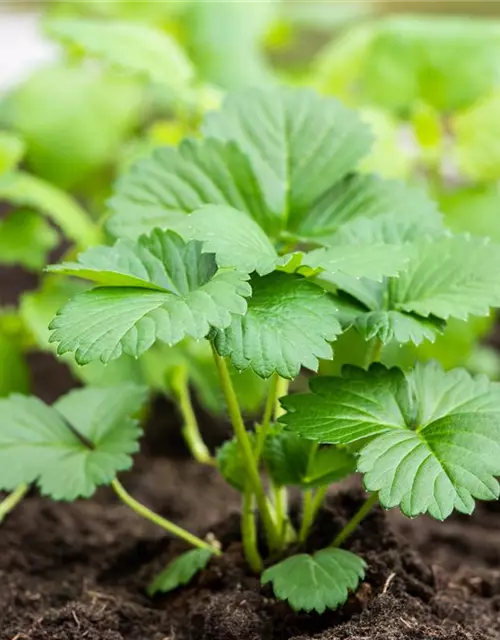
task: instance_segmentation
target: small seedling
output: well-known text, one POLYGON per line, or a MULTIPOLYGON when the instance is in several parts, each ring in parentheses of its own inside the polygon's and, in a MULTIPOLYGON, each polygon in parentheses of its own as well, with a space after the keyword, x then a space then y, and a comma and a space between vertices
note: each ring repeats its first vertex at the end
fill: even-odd
MULTIPOLYGON (((198 447, 201 438, 184 380, 177 395, 186 419, 186 438, 197 458, 215 465, 227 481, 242 494, 242 540, 249 567, 273 586, 276 597, 288 601, 293 608, 320 612, 341 605, 364 577, 365 561, 342 547, 376 502, 385 508, 399 507, 410 518, 424 513, 443 520, 453 512, 472 513, 476 499, 491 500, 499 497, 500 453, 500 387, 483 377, 473 378, 464 370, 445 371, 433 361, 408 370, 382 365, 386 346, 433 341, 450 319, 485 315, 500 304, 500 248, 486 239, 453 235, 445 228, 434 204, 417 190, 357 171, 358 164, 370 149, 370 133, 354 114, 333 100, 320 98, 310 91, 275 88, 230 94, 220 112, 207 115, 201 139, 187 139, 177 148, 163 148, 139 163, 117 183, 107 231, 117 239, 113 245, 92 247, 72 262, 54 266, 51 270, 95 283, 63 306, 49 327, 60 354, 73 353, 80 366, 97 360, 106 364, 124 355, 140 359, 156 342, 173 346, 187 339, 209 341, 235 438, 221 446, 215 459, 198 447), (368 500, 327 547, 310 555, 302 551, 330 486, 357 472, 363 475, 368 500), (320 360, 334 359, 332 343, 350 328, 366 340, 365 368, 346 366, 339 377, 311 376, 309 394, 288 394, 288 384, 305 368, 316 372, 320 360), (269 383, 263 416, 253 430, 247 430, 228 363, 242 371, 250 369, 269 383), (287 487, 296 486, 303 496, 302 520, 297 530, 290 521, 287 487), (256 514, 267 545, 258 545, 256 514), (269 490, 260 475, 267 471, 269 490)), ((151 584, 150 593, 168 591, 186 583, 221 550, 217 541, 200 539, 138 505, 117 481, 114 474, 130 465, 130 455, 137 446, 138 429, 129 418, 143 399, 142 391, 108 389, 98 403, 92 390, 77 391, 50 408, 34 399, 14 397, 2 402, 0 440, 0 488, 16 492, 3 504, 7 512, 29 483, 36 482, 44 494, 60 500, 90 495, 97 485, 108 483, 133 509, 197 547, 176 560, 151 584)))

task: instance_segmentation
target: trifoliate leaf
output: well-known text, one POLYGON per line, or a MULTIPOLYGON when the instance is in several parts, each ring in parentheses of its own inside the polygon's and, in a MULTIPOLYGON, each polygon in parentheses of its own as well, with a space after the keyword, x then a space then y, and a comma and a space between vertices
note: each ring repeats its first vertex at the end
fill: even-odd
POLYGON ((151 597, 157 593, 166 593, 190 582, 198 572, 205 568, 210 560, 213 554, 209 549, 193 549, 184 553, 171 562, 154 580, 148 588, 147 592, 151 597))
POLYGON ((48 495, 57 500, 72 500, 78 497, 89 497, 97 486, 111 482, 118 471, 128 469, 131 465, 131 454, 137 451, 140 430, 131 416, 138 412, 146 397, 145 389, 130 384, 106 389, 88 388, 71 392, 62 398, 52 407, 46 405, 38 398, 15 395, 0 401, 0 487, 5 490, 12 490, 20 484, 36 482, 43 494, 48 495))
POLYGON ((246 214, 230 207, 208 205, 183 218, 176 227, 179 233, 185 238, 203 241, 204 251, 216 254, 217 263, 221 267, 232 267, 246 273, 256 271, 262 276, 274 270, 280 259, 273 245, 261 227, 246 214))
POLYGON ((226 329, 216 332, 214 339, 215 347, 221 356, 230 356, 235 368, 242 370, 250 367, 260 376, 267 379, 275 372, 285 378, 295 378, 303 366, 316 371, 319 358, 332 359, 332 350, 330 344, 341 331, 341 327, 336 317, 337 308, 333 297, 316 285, 299 276, 276 272, 260 278, 251 278, 252 296, 248 303, 248 312, 242 317, 234 316, 231 325, 226 329))
POLYGON ((349 593, 356 590, 360 580, 364 579, 366 564, 362 559, 350 552, 336 548, 329 548, 318 551, 314 555, 302 554, 293 556, 265 570, 261 577, 261 584, 272 583, 275 596, 281 600, 287 600, 289 604, 294 610, 315 611, 320 614, 327 609, 335 609, 346 602, 349 593))
POLYGON ((347 367, 342 378, 317 378, 310 382, 313 393, 285 397, 281 402, 288 412, 279 421, 298 435, 321 442, 347 444, 364 439, 359 450, 358 470, 364 473, 364 484, 368 491, 379 491, 380 503, 387 508, 398 506, 410 518, 424 512, 443 520, 455 509, 464 513, 472 513, 475 499, 490 500, 500 497, 500 487, 496 477, 500 475, 500 386, 484 377, 472 378, 465 370, 457 369, 446 372, 435 362, 430 362, 405 375, 397 369, 387 370, 381 365, 373 365, 368 372, 347 367))
POLYGON ((425 339, 432 340, 443 328, 443 321, 450 318, 465 319, 470 315, 487 316, 491 308, 500 305, 500 246, 481 239, 458 236, 419 241, 407 247, 408 265, 397 278, 390 278, 384 283, 378 283, 365 279, 356 279, 340 273, 334 274, 323 273, 314 280, 329 289, 328 283, 333 284, 360 302, 338 298, 339 318, 344 326, 354 325, 367 339, 378 337, 385 343, 395 338, 400 343, 411 341, 418 345, 425 339))
POLYGON ((314 269, 320 269, 332 274, 340 272, 356 278, 364 277, 378 281, 382 280, 384 276, 393 276, 403 269, 407 261, 406 251, 404 247, 394 245, 376 244, 359 245, 355 244, 316 249, 306 254, 303 260, 303 264, 314 269))
POLYGON ((6 131, 0 130, 0 175, 15 168, 24 154, 25 146, 23 140, 13 133, 6 131))
POLYGON ((141 160, 117 182, 114 196, 108 204, 115 215, 109 221, 108 228, 113 235, 136 238, 142 233, 147 233, 156 227, 168 229, 179 220, 179 215, 192 212, 204 205, 226 205, 248 214, 268 232, 276 229, 280 212, 275 212, 270 209, 248 159, 234 143, 226 144, 216 140, 193 140, 187 139, 176 148, 159 148, 148 158, 141 160))
POLYGON ((251 160, 259 182, 270 196, 273 209, 282 212, 283 217, 292 227, 330 187, 354 169, 360 158, 368 152, 372 140, 367 128, 363 126, 356 113, 347 109, 338 101, 321 97, 309 90, 280 87, 250 89, 229 95, 220 111, 208 115, 202 128, 205 135, 228 141, 235 141, 251 160))
POLYGON ((7 264, 19 264, 31 270, 41 270, 46 264, 48 255, 58 242, 58 233, 38 214, 29 210, 18 210, 11 213, 4 219, 0 221, 0 263, 7 264))
POLYGON ((137 357, 151 347, 156 340, 172 345, 178 343, 187 335, 199 340, 207 336, 211 328, 222 329, 229 326, 235 314, 245 314, 246 303, 243 297, 251 294, 246 276, 230 270, 217 271, 214 254, 202 254, 202 244, 194 241, 186 243, 175 233, 156 230, 149 236, 143 236, 135 243, 128 240, 120 240, 112 247, 94 247, 84 253, 77 263, 68 263, 52 268, 52 270, 91 279, 104 285, 78 295, 62 308, 50 325, 52 342, 58 343, 58 353, 75 352, 77 363, 82 364, 99 359, 105 363, 118 357, 123 353, 137 357))
POLYGON ((59 18, 50 21, 47 26, 50 35, 68 44, 75 45, 89 55, 102 60, 120 69, 141 75, 156 83, 165 84, 177 90, 185 90, 194 77, 194 67, 180 47, 168 33, 148 25, 126 22, 83 19, 59 18))
POLYGON ((479 182, 496 182, 500 177, 500 145, 498 141, 500 133, 498 114, 500 107, 500 91, 483 99, 464 112, 456 116, 452 121, 452 126, 454 131, 456 147, 454 151, 459 170, 466 177, 479 182))
POLYGON ((436 205, 423 190, 408 186, 402 182, 394 180, 384 180, 374 175, 350 174, 329 189, 317 203, 300 219, 292 230, 296 236, 306 241, 311 240, 319 244, 329 246, 335 234, 344 224, 362 217, 364 225, 366 218, 375 218, 379 216, 386 216, 392 219, 419 221, 423 224, 434 224, 441 219, 436 205))
POLYGON ((50 219, 61 228, 67 238, 84 245, 92 244, 99 239, 99 231, 85 211, 70 197, 47 182, 23 172, 18 171, 6 173, 0 176, 0 199, 15 205, 39 211, 50 219))

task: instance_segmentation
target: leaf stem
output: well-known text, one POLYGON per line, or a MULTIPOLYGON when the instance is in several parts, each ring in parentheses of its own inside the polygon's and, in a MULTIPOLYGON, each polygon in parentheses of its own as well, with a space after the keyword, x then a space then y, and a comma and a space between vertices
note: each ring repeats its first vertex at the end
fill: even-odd
POLYGON ((129 507, 139 515, 150 521, 195 547, 209 550, 216 555, 222 555, 218 544, 210 544, 198 537, 159 515, 140 503, 128 493, 120 482, 115 478, 111 484, 112 488, 120 499, 129 507))
POLYGON ((255 495, 257 505, 261 515, 269 546, 272 551, 279 549, 280 538, 271 514, 259 473, 258 466, 249 436, 245 428, 236 394, 225 360, 217 353, 212 343, 214 357, 229 414, 236 438, 239 444, 251 487, 255 495))
POLYGON ((365 363, 365 368, 368 369, 372 363, 377 362, 380 360, 383 344, 379 337, 374 337, 368 344, 368 346, 365 363))
POLYGON ((257 436, 255 448, 255 455, 257 463, 259 462, 263 451, 264 445, 274 413, 277 400, 278 382, 280 378, 279 378, 278 374, 274 374, 271 379, 267 397, 263 416, 257 436))
POLYGON ((189 387, 189 380, 187 367, 183 366, 179 366, 175 371, 172 377, 172 389, 177 401, 183 420, 182 434, 188 448, 195 460, 201 463, 214 466, 216 463, 204 441, 201 435, 197 419, 192 405, 189 387))
POLYGON ((260 573, 263 569, 263 563, 258 549, 257 540, 255 520, 253 509, 254 505, 254 495, 248 482, 243 494, 242 507, 241 529, 244 553, 247 561, 251 569, 256 573, 260 573))
POLYGON ((316 491, 310 490, 305 490, 304 495, 303 513, 299 537, 299 542, 303 544, 306 541, 317 514, 324 500, 328 490, 328 486, 318 488, 316 491))
POLYGON ((29 490, 29 485, 25 484, 20 485, 1 502, 0 503, 0 524, 8 513, 14 509, 21 501, 29 490))
POLYGON ((368 514, 373 507, 379 500, 378 492, 373 492, 363 504, 353 517, 335 538, 331 545, 333 547, 340 547, 345 541, 354 531, 360 523, 368 514))

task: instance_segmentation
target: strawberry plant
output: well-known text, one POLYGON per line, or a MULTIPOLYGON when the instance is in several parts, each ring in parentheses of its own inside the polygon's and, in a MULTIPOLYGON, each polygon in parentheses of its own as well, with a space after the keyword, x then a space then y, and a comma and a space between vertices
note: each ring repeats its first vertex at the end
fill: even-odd
MULTIPOLYGON (((474 377, 461 368, 447 371, 431 360, 409 368, 386 366, 386 354, 395 346, 435 340, 450 320, 487 315, 500 304, 500 247, 487 239, 451 233, 433 203, 421 190, 358 169, 371 147, 371 133, 352 110, 307 90, 272 87, 229 94, 220 111, 205 116, 201 138, 184 140, 177 148, 161 147, 119 179, 110 202, 107 229, 115 244, 90 247, 74 261, 52 266, 49 271, 94 283, 64 304, 50 324, 51 339, 60 355, 73 354, 78 365, 107 364, 125 357, 141 360, 160 343, 172 349, 188 340, 208 342, 234 435, 212 458, 201 438, 185 380, 178 381, 177 399, 185 420, 185 436, 196 458, 216 468, 242 496, 241 535, 248 566, 293 608, 320 612, 341 605, 364 577, 365 561, 344 547, 351 534, 376 503, 387 509, 397 507, 410 518, 425 513, 442 520, 455 511, 472 513, 476 500, 491 500, 499 497, 500 453, 500 387, 485 377, 474 377), (330 485, 360 472, 369 498, 327 547, 310 554, 303 551, 330 485), (344 366, 339 376, 309 376, 310 393, 289 393, 288 386, 304 370, 317 371, 321 361, 334 360, 335 341, 349 330, 364 340, 363 366, 344 366), (263 416, 249 429, 230 366, 269 381, 263 416), (299 525, 291 518, 287 494, 292 485, 303 495, 299 525), (259 545, 258 526, 266 543, 259 545)), ((175 560, 150 584, 150 593, 165 592, 186 583, 223 549, 211 535, 204 541, 136 503, 115 477, 128 466, 140 432, 130 418, 140 404, 143 390, 123 387, 75 392, 49 408, 35 399, 15 396, 3 401, 0 456, 9 456, 9 463, 1 465, 0 488, 13 492, 0 509, 5 513, 19 502, 29 483, 36 483, 44 493, 58 500, 90 496, 98 484, 109 484, 131 508, 196 547, 175 560)))

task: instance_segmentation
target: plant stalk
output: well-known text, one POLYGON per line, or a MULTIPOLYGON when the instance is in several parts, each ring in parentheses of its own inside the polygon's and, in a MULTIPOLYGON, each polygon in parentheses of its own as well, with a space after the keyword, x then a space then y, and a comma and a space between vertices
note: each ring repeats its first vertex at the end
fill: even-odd
POLYGON ((340 547, 345 541, 355 530, 361 522, 369 513, 373 507, 379 500, 378 492, 373 492, 363 504, 354 516, 340 532, 333 541, 331 545, 333 547, 340 547))
POLYGON ((241 532, 242 536, 243 546, 245 557, 251 569, 256 573, 260 573, 263 569, 263 563, 258 549, 256 527, 254 513, 254 495, 248 483, 243 494, 242 505, 241 532))
POLYGON ((201 435, 197 419, 192 405, 189 387, 189 382, 188 373, 186 367, 181 366, 175 372, 172 378, 172 389, 175 395, 183 420, 182 434, 188 448, 195 460, 201 463, 214 466, 215 462, 201 435))
POLYGON ((120 482, 115 478, 111 484, 112 488, 120 499, 129 507, 139 515, 152 522, 172 534, 182 539, 191 545, 201 549, 205 549, 209 550, 216 555, 220 556, 221 552, 217 544, 210 544, 205 541, 152 511, 146 506, 141 504, 128 493, 120 482))
POLYGON ((306 490, 304 493, 303 513, 299 537, 299 542, 303 544, 306 541, 317 514, 324 500, 328 490, 328 486, 318 488, 316 491, 310 490, 306 490))
POLYGON ((25 484, 20 485, 11 493, 0 503, 0 524, 8 513, 14 509, 21 501, 29 490, 29 485, 25 484))
POLYGON ((216 351, 212 343, 213 352, 229 414, 236 438, 239 444, 251 487, 255 495, 257 505, 261 515, 269 546, 272 551, 279 549, 280 537, 271 514, 259 472, 258 466, 249 436, 244 425, 235 390, 225 361, 216 351))
POLYGON ((383 344, 379 337, 374 337, 369 343, 367 353, 366 355, 365 368, 368 369, 372 363, 377 362, 380 360, 383 344))

